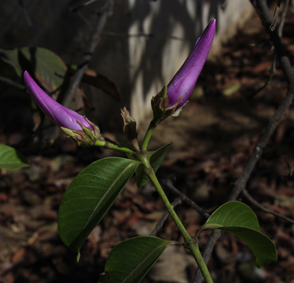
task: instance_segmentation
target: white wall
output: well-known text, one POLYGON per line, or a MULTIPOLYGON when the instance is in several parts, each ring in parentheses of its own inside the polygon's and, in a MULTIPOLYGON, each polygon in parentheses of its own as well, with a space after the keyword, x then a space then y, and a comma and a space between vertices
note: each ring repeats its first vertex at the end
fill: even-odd
POLYGON ((211 53, 216 53, 222 42, 226 40, 234 34, 237 30, 238 25, 242 24, 248 17, 252 10, 250 2, 245 0, 228 0, 223 8, 221 6, 224 1, 218 0, 188 0, 184 1, 178 0, 160 0, 156 1, 136 0, 129 0, 131 12, 131 17, 129 31, 130 34, 151 34, 151 37, 133 37, 129 38, 129 45, 130 77, 132 83, 131 110, 132 115, 139 121, 145 118, 146 112, 151 111, 150 101, 153 95, 160 91, 163 85, 168 83, 187 57, 192 49, 197 39, 212 18, 217 18, 217 30, 211 53))

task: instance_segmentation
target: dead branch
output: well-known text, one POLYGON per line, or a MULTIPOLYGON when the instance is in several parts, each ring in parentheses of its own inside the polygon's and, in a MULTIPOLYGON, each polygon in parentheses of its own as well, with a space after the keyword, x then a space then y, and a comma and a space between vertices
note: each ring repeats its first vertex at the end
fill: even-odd
MULTIPOLYGON (((269 123, 265 131, 261 136, 258 141, 252 154, 241 175, 235 184, 231 192, 228 197, 228 200, 235 200, 241 191, 245 189, 248 180, 258 160, 262 154, 270 138, 277 127, 282 120, 287 110, 290 106, 292 104, 294 92, 294 75, 289 59, 286 55, 278 31, 275 30, 271 31, 270 28, 272 20, 271 15, 269 9, 265 0, 250 0, 261 20, 274 45, 278 60, 280 64, 288 83, 288 90, 286 95, 283 101, 278 108, 273 116, 270 118, 269 123)), ((216 242, 215 239, 209 239, 206 249, 204 249, 208 251, 208 247, 212 250, 211 246, 213 242, 212 241, 216 242)), ((195 277, 194 283, 200 283, 202 279, 200 275, 197 281, 195 277)))
POLYGON ((14 87, 18 89, 26 92, 26 87, 24 85, 17 83, 13 81, 8 78, 7 78, 0 76, 0 82, 4 83, 10 86, 14 87))
MULTIPOLYGON (((164 223, 168 217, 169 216, 169 212, 166 210, 161 218, 156 225, 155 229, 151 232, 149 236, 155 236, 157 232, 161 229, 164 223)), ((181 197, 179 197, 175 199, 171 204, 174 209, 177 205, 178 205, 182 203, 182 201, 181 197)))
POLYGON ((63 100, 62 104, 67 108, 70 104, 76 90, 79 85, 82 78, 92 58, 94 52, 100 40, 100 36, 109 16, 112 14, 113 0, 108 0, 104 9, 99 13, 99 17, 97 21, 92 34, 85 51, 82 56, 77 69, 74 74, 63 100))
POLYGON ((161 182, 164 186, 170 190, 178 196, 185 202, 194 209, 203 217, 207 219, 210 215, 209 213, 198 205, 192 200, 186 196, 186 195, 181 192, 171 184, 171 182, 165 180, 161 180, 161 182))
POLYGON ((248 99, 249 97, 249 99, 253 97, 259 93, 267 87, 271 80, 275 71, 276 63, 276 55, 275 53, 273 58, 271 67, 269 71, 269 77, 266 83, 261 87, 255 91, 251 94, 247 96, 248 99))
POLYGON ((273 18, 270 25, 269 29, 272 31, 275 30, 277 18, 278 16, 281 3, 281 0, 277 0, 277 4, 274 12, 273 18))
POLYGON ((287 10, 288 10, 289 0, 286 0, 285 3, 283 11, 281 17, 280 24, 278 29, 278 33, 280 37, 282 37, 283 29, 286 16, 287 10))
POLYGON ((243 188, 242 192, 246 199, 256 206, 261 210, 267 213, 269 213, 278 217, 284 220, 293 224, 294 224, 294 220, 284 216, 281 214, 276 212, 261 204, 253 198, 245 188, 243 188))

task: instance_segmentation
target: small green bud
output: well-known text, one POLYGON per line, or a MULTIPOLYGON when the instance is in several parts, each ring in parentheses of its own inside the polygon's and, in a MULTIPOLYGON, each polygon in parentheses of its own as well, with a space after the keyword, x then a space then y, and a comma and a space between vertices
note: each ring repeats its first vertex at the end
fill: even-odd
POLYGON ((82 127, 82 130, 73 130, 68 128, 62 127, 61 128, 65 134, 69 137, 73 139, 77 142, 79 146, 89 146, 94 145, 96 140, 103 140, 104 142, 104 139, 100 133, 99 127, 90 121, 85 117, 84 117, 93 129, 86 127, 83 123, 78 120, 78 124, 82 127))
POLYGON ((121 115, 123 119, 124 124, 123 129, 124 132, 128 139, 128 140, 133 141, 131 140, 137 139, 138 133, 137 135, 136 126, 136 120, 130 116, 130 114, 128 110, 127 110, 125 106, 121 111, 121 115))
POLYGON ((181 100, 181 96, 175 104, 168 108, 169 103, 169 99, 167 95, 167 86, 165 85, 161 91, 155 96, 152 98, 151 103, 152 108, 153 112, 153 121, 155 125, 156 125, 168 117, 173 115, 175 113, 177 106, 181 100))
POLYGON ((135 149, 136 151, 140 150, 137 138, 138 134, 137 135, 136 124, 136 120, 130 116, 130 114, 128 110, 127 110, 125 106, 121 111, 121 114, 124 122, 123 131, 128 139, 131 143, 135 149))

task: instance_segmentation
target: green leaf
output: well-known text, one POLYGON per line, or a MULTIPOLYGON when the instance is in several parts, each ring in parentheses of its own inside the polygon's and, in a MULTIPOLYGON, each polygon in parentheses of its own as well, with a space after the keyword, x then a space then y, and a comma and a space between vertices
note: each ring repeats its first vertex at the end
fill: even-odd
MULTIPOLYGON (((17 49, 9 50, 4 50, 0 49, 0 76, 11 80, 14 81, 21 75, 21 69, 18 63, 18 54, 17 49)), ((10 87, 10 85, 3 82, 0 82, 0 93, 4 92, 6 89, 10 87)))
POLYGON ((21 76, 22 74, 22 68, 19 62, 18 51, 18 49, 11 49, 7 50, 1 49, 0 52, 0 56, 3 61, 7 63, 14 68, 14 70, 18 76, 21 76))
MULTIPOLYGON (((4 78, 10 79, 11 81, 15 81, 18 77, 18 76, 14 67, 8 62, 5 59, 1 58, 1 52, 0 55, 0 76, 4 78)), ((10 87, 10 85, 6 83, 1 81, 0 84, 0 94, 10 87)))
MULTIPOLYGON (((154 172, 158 172, 157 171, 159 168, 165 157, 168 150, 172 144, 173 143, 170 143, 163 146, 157 150, 156 151, 148 152, 148 153, 150 160, 151 167, 153 168, 154 172)), ((149 180, 148 176, 145 174, 144 170, 143 165, 140 165, 136 171, 136 183, 138 188, 139 188, 147 183, 149 180)))
POLYGON ((16 170, 23 167, 28 167, 29 165, 27 161, 23 155, 13 148, 9 146, 1 144, 0 145, 0 169, 16 170))
POLYGON ((115 157, 110 157, 93 162, 80 173, 78 175, 70 185, 63 198, 59 209, 58 218, 59 231, 62 241, 69 247, 78 252, 81 246, 89 234, 100 221, 111 206, 139 165, 138 161, 115 157))
POLYGON ((24 47, 19 49, 5 50, 0 50, 0 54, 2 61, 7 63, 11 65, 14 69, 18 76, 22 76, 23 70, 28 70, 30 74, 35 76, 36 78, 48 92, 53 92, 60 88, 63 82, 64 77, 67 70, 67 67, 60 57, 53 52, 47 49, 39 47, 24 47))
POLYGON ((252 250, 256 257, 256 265, 260 267, 269 263, 277 259, 277 254, 275 246, 273 242, 265 235, 260 232, 258 220, 256 216, 249 206, 241 202, 236 201, 232 201, 226 203, 220 207, 215 211, 213 213, 202 227, 200 227, 198 234, 201 230, 208 229, 220 229, 231 233, 243 240, 252 250))
POLYGON ((136 237, 122 242, 115 247, 113 249, 110 254, 105 266, 105 274, 99 279, 98 283, 135 283, 140 282, 145 275, 155 263, 163 252, 172 242, 164 240, 159 238, 153 237, 136 237))
POLYGON ((19 48, 20 56, 20 62, 22 65, 23 69, 27 69, 35 72, 35 76, 37 79, 48 92, 53 92, 60 88, 63 82, 64 77, 67 70, 67 67, 60 57, 53 52, 47 49, 39 47, 25 47, 20 49, 19 48))
MULTIPOLYGON (((121 101, 121 94, 116 84, 107 77, 92 70, 88 69, 87 69, 84 74, 82 78, 82 82, 84 82, 104 91, 105 93, 109 95, 113 98, 118 101, 121 101)), ((72 76, 73 75, 78 66, 74 65, 70 65, 69 68, 69 72, 72 76)))
POLYGON ((91 70, 86 70, 83 76, 82 81, 87 83, 100 89, 118 101, 121 101, 121 95, 119 90, 116 84, 107 77, 101 74, 95 72, 91 70))

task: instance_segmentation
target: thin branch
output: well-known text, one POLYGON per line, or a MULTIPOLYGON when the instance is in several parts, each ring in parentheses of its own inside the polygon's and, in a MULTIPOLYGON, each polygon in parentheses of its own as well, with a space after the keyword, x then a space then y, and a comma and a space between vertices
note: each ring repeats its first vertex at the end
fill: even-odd
POLYGON ((170 190, 178 196, 185 202, 194 209, 203 217, 207 219, 208 217, 209 219, 210 214, 205 210, 198 205, 192 200, 186 196, 186 195, 181 192, 176 188, 169 182, 164 180, 161 180, 161 182, 164 186, 170 190))
MULTIPOLYGON (((151 34, 145 33, 135 33, 137 34, 123 33, 107 32, 103 32, 102 35, 116 37, 126 37, 130 38, 133 37, 139 37, 152 38, 158 36, 158 34, 149 33, 151 34)), ((167 36, 166 39, 170 39, 182 41, 185 39, 182 37, 175 36, 173 35, 169 35, 171 36, 167 36)))
MULTIPOLYGON (((270 119, 267 128, 258 141, 252 154, 241 175, 234 185, 232 192, 228 195, 228 200, 235 200, 241 191, 245 189, 247 182, 256 164, 274 131, 282 120, 287 110, 290 106, 292 104, 294 92, 294 74, 289 59, 285 54, 285 51, 278 33, 276 30, 272 31, 268 28, 271 26, 271 15, 265 0, 250 0, 255 9, 259 16, 274 45, 276 54, 288 83, 288 90, 286 95, 284 99, 274 114, 270 119)), ((212 247, 216 241, 215 239, 209 239, 207 244, 212 251, 211 245, 212 247)))
POLYGON ((15 82, 7 78, 0 76, 0 82, 2 82, 10 86, 14 87, 23 91, 26 91, 26 87, 23 85, 15 82))
POLYGON ((276 26, 276 23, 280 7, 281 3, 281 0, 277 0, 277 4, 274 12, 273 18, 271 24, 269 28, 271 31, 275 30, 276 26))
MULTIPOLYGON (((287 110, 290 106, 292 104, 294 92, 294 76, 291 65, 289 59, 285 55, 284 47, 283 46, 276 30, 269 33, 274 44, 276 53, 288 82, 288 91, 283 101, 274 114, 270 119, 267 128, 258 141, 252 154, 241 175, 237 181, 228 199, 231 200, 235 200, 239 194, 246 186, 246 184, 258 160, 262 154, 264 149, 273 133, 281 121, 282 121, 287 110)), ((267 6, 263 7, 261 3, 265 0, 257 0, 260 10, 263 16, 265 14, 264 7, 268 10, 267 6)), ((267 27, 270 25, 270 21, 268 21, 268 13, 267 18, 263 17, 262 20, 265 27, 267 27)))
MULTIPOLYGON (((150 236, 155 236, 157 232, 161 229, 164 223, 168 217, 169 216, 169 212, 166 210, 163 215, 159 221, 156 225, 155 229, 150 233, 150 236)), ((178 205, 182 203, 182 199, 179 197, 175 199, 171 204, 174 209, 177 205, 178 205)))
POLYGON ((98 1, 96 0, 88 0, 90 1, 86 1, 85 3, 78 5, 74 7, 71 7, 71 9, 73 12, 77 12, 82 8, 93 3, 94 2, 98 1))
POLYGON ((109 32, 103 32, 102 34, 103 36, 120 37, 128 38, 133 37, 140 37, 153 38, 154 36, 154 34, 150 33, 151 34, 143 33, 139 33, 133 34, 125 33, 109 32))
POLYGON ((100 15, 95 26, 92 34, 85 51, 83 55, 76 71, 65 94, 62 104, 66 107, 68 107, 72 99, 77 88, 78 87, 86 69, 87 69, 97 45, 100 40, 100 36, 108 18, 112 13, 113 4, 113 0, 108 0, 104 9, 100 13, 100 15))
POLYGON ((257 90, 251 94, 246 97, 249 98, 249 99, 253 97, 259 93, 267 87, 271 80, 275 71, 276 63, 276 53, 275 53, 273 58, 271 67, 269 71, 269 77, 266 83, 261 87, 257 90))
POLYGON ((278 29, 278 33, 280 37, 282 37, 283 29, 286 16, 287 10, 288 10, 289 0, 286 0, 285 3, 283 11, 281 17, 280 24, 278 29))
POLYGON ((294 220, 284 216, 281 214, 276 212, 261 204, 253 198, 245 188, 243 188, 242 192, 246 199, 263 211, 267 213, 269 213, 278 217, 284 220, 293 224, 294 224, 294 220))

